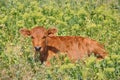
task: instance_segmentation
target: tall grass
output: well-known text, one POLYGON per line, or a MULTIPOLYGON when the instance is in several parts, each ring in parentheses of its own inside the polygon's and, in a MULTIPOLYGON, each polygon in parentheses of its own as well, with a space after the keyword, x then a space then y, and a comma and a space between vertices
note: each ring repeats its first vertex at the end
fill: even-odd
POLYGON ((43 0, 0 0, 0 79, 3 80, 119 80, 120 78, 120 33, 120 1, 118 0, 43 0), (85 65, 83 62, 79 61, 75 63, 70 63, 69 59, 66 57, 60 58, 59 60, 55 59, 51 60, 51 62, 52 66, 48 67, 44 67, 46 66, 40 64, 40 62, 34 62, 33 57, 34 52, 32 47, 31 40, 20 35, 19 30, 24 27, 24 28, 28 28, 30 29, 36 25, 45 26, 46 28, 55 27, 59 30, 57 35, 72 35, 89 37, 98 41, 105 45, 105 48, 109 54, 109 55, 106 59, 98 61, 95 60, 97 59, 93 56, 90 57, 85 59, 85 65))

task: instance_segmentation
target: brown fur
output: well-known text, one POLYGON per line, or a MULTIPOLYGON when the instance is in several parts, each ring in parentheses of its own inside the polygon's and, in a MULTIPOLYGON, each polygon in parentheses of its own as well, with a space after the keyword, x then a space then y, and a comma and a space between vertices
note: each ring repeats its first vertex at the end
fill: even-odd
POLYGON ((97 58, 102 58, 100 59, 106 58, 104 57, 108 54, 107 53, 102 45, 100 44, 96 41, 89 38, 87 38, 79 36, 55 36, 55 33, 58 31, 55 29, 50 29, 48 30, 43 27, 38 27, 40 26, 36 27, 35 27, 32 29, 31 30, 23 29, 20 30, 21 34, 25 35, 26 36, 31 36, 33 45, 34 47, 38 46, 42 48, 40 50, 35 52, 35 57, 38 51, 40 55, 40 61, 43 63, 45 60, 49 65, 49 61, 53 56, 57 56, 57 55, 59 52, 66 53, 69 58, 73 61, 75 61, 79 59, 83 59, 86 55, 88 56, 92 54, 93 52, 96 56, 97 54, 97 58))

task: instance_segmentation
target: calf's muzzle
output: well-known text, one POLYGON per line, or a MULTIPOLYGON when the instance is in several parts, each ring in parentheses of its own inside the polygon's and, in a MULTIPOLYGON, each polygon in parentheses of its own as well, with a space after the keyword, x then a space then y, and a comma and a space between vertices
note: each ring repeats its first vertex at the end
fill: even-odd
POLYGON ((37 46, 35 47, 34 47, 36 51, 40 51, 41 47, 37 46))

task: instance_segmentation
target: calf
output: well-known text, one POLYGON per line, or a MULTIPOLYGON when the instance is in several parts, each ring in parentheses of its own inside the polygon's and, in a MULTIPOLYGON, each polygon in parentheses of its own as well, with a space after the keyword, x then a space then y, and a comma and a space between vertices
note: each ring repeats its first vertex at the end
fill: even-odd
POLYGON ((87 38, 79 36, 55 36, 55 34, 57 31, 57 30, 53 28, 54 29, 48 29, 48 30, 43 27, 39 26, 37 26, 30 30, 26 29, 21 29, 20 32, 22 34, 25 36, 30 36, 32 38, 32 42, 35 50, 35 54, 34 57, 36 60, 36 55, 39 54, 40 54, 40 57, 39 58, 41 62, 42 63, 46 61, 48 64, 49 62, 49 60, 54 56, 58 56, 56 55, 60 52, 67 54, 68 57, 73 61, 75 61, 79 59, 81 60, 82 59, 87 55, 89 56, 90 55, 93 53, 98 57, 96 58, 102 58, 100 59, 106 58, 104 57, 108 54, 107 53, 102 45, 100 44, 96 41, 89 38, 87 38))

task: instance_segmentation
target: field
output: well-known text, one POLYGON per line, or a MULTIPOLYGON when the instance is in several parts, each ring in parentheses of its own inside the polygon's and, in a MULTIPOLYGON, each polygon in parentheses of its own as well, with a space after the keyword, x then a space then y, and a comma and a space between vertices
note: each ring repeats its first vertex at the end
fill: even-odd
POLYGON ((120 80, 120 0, 0 0, 0 80, 120 80), (19 30, 22 28, 26 28, 30 29, 35 26, 38 26, 36 25, 45 26, 46 28, 55 27, 59 30, 58 31, 57 35, 63 36, 68 35, 81 36, 88 37, 94 39, 103 44, 104 44, 106 50, 109 54, 110 55, 103 60, 97 60, 96 62, 96 58, 92 55, 88 58, 85 59, 85 64, 80 61, 78 61, 75 63, 71 63, 68 58, 64 56, 60 56, 60 59, 52 59, 51 62, 52 65, 49 67, 40 64, 40 62, 36 62, 33 60, 34 50, 32 46, 31 39, 29 38, 24 37, 20 35, 19 30))

